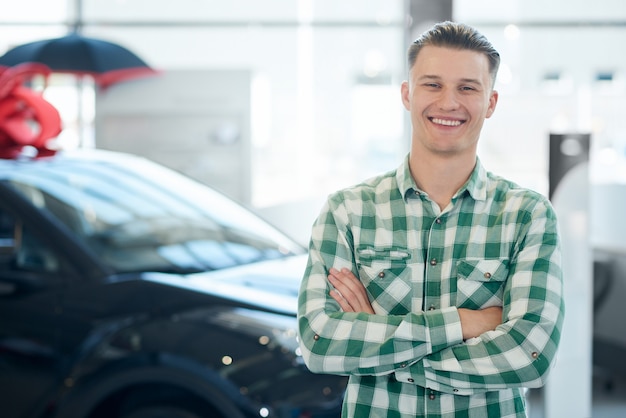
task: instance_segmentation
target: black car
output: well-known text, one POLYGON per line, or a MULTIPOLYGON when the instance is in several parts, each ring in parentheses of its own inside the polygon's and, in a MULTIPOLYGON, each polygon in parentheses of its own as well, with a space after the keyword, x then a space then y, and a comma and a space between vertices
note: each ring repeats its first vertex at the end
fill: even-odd
POLYGON ((346 381, 344 377, 312 374, 305 367, 298 352, 295 318, 298 285, 306 262, 304 249, 239 205, 211 189, 177 173, 137 156, 85 149, 38 158, 0 159, 0 415, 4 418, 151 418, 338 417, 346 381))

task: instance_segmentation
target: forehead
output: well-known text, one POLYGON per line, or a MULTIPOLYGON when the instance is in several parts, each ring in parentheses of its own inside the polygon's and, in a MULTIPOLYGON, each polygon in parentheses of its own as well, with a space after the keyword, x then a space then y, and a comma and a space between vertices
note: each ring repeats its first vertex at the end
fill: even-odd
POLYGON ((410 71, 411 78, 430 77, 435 77, 449 79, 472 79, 479 80, 486 84, 490 81, 489 60, 485 54, 477 51, 470 50, 431 46, 425 46, 419 51, 414 64, 410 71))

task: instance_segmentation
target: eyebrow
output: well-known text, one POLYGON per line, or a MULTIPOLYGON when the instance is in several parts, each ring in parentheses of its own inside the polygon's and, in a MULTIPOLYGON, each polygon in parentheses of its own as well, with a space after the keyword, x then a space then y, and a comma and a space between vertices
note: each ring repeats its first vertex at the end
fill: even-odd
MULTIPOLYGON (((418 77, 418 81, 424 81, 428 80, 439 81, 441 80, 441 77, 436 75, 427 75, 429 74, 418 77)), ((463 78, 459 80, 461 81, 459 82, 464 83, 474 84, 482 86, 482 82, 478 79, 468 78, 463 78)))

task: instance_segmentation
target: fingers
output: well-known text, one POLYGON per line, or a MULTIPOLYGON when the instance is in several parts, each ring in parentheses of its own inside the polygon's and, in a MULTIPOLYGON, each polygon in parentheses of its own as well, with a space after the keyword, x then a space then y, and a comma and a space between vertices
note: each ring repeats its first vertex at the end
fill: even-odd
POLYGON ((330 291, 330 296, 337 301, 345 312, 360 312, 375 313, 371 305, 365 288, 358 278, 349 270, 344 268, 340 271, 331 267, 328 278, 334 289, 330 291))
POLYGON ((329 294, 336 301, 337 301, 344 312, 355 312, 354 310, 348 302, 349 301, 345 300, 339 291, 335 289, 332 289, 329 294))

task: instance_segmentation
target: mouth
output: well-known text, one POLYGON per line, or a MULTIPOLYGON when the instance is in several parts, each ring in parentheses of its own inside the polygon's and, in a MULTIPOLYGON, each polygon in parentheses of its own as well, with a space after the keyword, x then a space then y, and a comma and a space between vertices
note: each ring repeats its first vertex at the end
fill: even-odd
POLYGON ((454 127, 462 125, 465 121, 466 120, 454 119, 445 119, 433 117, 429 117, 428 119, 433 123, 439 125, 451 127, 454 127))

